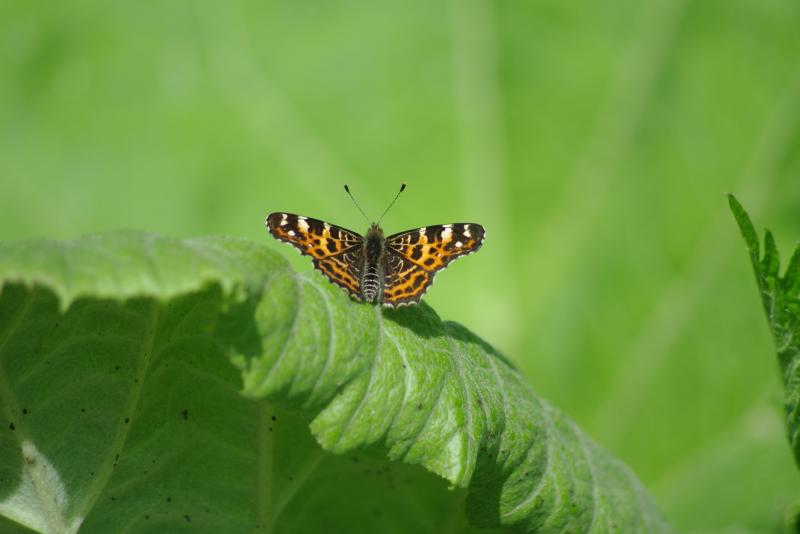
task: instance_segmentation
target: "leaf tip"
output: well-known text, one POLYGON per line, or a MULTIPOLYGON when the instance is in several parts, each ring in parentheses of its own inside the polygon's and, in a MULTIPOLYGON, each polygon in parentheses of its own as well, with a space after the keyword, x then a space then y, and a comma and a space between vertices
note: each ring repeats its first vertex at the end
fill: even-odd
POLYGON ((727 193, 728 200, 730 209, 739 227, 741 234, 754 261, 757 261, 760 254, 759 249, 759 240, 755 228, 749 215, 735 196, 731 193, 727 193))

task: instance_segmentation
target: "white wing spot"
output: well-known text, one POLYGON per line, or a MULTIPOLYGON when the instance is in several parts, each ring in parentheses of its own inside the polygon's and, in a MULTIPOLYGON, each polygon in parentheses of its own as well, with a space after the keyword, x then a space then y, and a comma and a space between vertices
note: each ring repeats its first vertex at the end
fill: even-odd
POLYGON ((305 217, 299 217, 297 225, 300 230, 300 231, 305 233, 308 231, 309 227, 305 217))
POLYGON ((464 230, 463 235, 468 238, 472 237, 471 236, 469 229, 469 225, 467 224, 464 225, 464 230))
POLYGON ((278 224, 281 226, 283 226, 287 224, 287 214, 283 213, 282 216, 281 222, 278 224))
POLYGON ((460 241, 457 241, 455 244, 455 245, 457 248, 461 248, 463 245, 464 244, 460 241))
POLYGON ((452 237, 452 232, 451 225, 444 225, 444 230, 441 235, 443 239, 448 240, 452 237))
POLYGON ((290 230, 286 233, 290 236, 294 236, 295 234, 294 230, 290 230))

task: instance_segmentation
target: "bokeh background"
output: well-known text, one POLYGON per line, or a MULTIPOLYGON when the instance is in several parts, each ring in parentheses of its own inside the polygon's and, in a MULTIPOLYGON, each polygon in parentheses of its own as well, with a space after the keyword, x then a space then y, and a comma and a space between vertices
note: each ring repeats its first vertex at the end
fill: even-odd
POLYGON ((796 0, 505 1, 451 0, 302 2, 274 1, 18 2, 0 1, 0 239, 67 238, 110 229, 131 228, 178 236, 221 234, 244 236, 277 247, 302 271, 311 264, 267 236, 263 216, 275 210, 294 211, 362 231, 367 225, 341 189, 346 181, 370 216, 379 215, 404 180, 409 187, 382 224, 388 233, 434 223, 479 221, 489 229, 484 249, 441 274, 426 299, 443 318, 459 321, 504 351, 542 394, 637 472, 673 523, 684 532, 780 532, 787 508, 800 500, 800 480, 782 434, 779 373, 746 255, 723 193, 735 192, 758 223, 773 228, 785 257, 800 235, 800 9, 796 0))

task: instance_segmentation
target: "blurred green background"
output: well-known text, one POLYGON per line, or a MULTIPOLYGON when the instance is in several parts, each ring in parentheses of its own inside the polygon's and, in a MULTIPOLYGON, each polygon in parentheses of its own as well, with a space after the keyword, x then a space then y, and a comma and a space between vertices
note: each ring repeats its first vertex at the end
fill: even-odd
POLYGON ((800 480, 783 437, 777 364, 747 258, 723 193, 735 192, 761 228, 771 226, 785 255, 800 236, 800 7, 795 0, 504 1, 316 2, 126 2, 93 0, 29 2, 0 1, 0 239, 66 238, 109 229, 132 228, 179 236, 225 234, 250 237, 281 250, 299 270, 311 264, 265 234, 263 216, 276 209, 297 212, 362 231, 367 225, 341 189, 346 181, 370 216, 379 215, 404 180, 410 186, 382 224, 388 233, 436 223, 475 221, 487 226, 484 250, 443 272, 426 299, 443 318, 459 321, 507 353, 541 393, 634 469, 678 528, 685 531, 780 531, 786 507, 800 501, 800 480))

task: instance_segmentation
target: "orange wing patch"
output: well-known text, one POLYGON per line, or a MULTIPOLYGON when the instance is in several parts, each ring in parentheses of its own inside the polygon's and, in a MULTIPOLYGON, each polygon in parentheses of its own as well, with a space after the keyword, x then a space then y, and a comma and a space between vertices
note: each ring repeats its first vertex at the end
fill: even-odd
POLYGON ((315 258, 324 258, 337 255, 355 246, 360 246, 362 242, 362 237, 353 232, 317 219, 287 213, 277 212, 269 215, 266 220, 267 227, 274 237, 295 247, 304 255, 309 255, 315 258))

